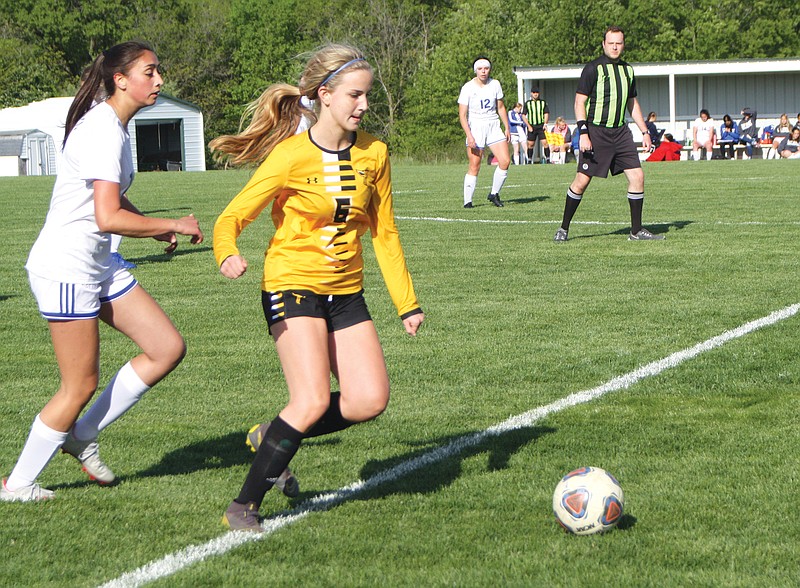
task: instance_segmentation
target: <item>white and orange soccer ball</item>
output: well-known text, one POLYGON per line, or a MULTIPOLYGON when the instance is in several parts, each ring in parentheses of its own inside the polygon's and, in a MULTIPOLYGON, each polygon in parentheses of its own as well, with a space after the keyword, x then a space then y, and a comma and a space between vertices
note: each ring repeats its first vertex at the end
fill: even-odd
POLYGON ((623 491, 617 480, 605 470, 597 467, 582 467, 569 473, 557 484, 553 496, 553 510, 556 520, 567 532, 579 535, 588 535, 605 532, 617 525, 623 515, 624 501, 623 491))

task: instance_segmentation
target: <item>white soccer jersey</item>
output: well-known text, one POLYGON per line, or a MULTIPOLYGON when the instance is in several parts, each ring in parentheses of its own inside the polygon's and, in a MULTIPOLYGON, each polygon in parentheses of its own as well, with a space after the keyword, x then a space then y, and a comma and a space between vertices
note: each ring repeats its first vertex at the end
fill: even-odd
POLYGON ((462 86, 457 103, 468 106, 468 121, 490 121, 499 120, 497 109, 497 101, 502 100, 504 96, 500 83, 496 79, 489 78, 486 84, 482 86, 475 78, 462 86))
POLYGON ((31 273, 55 281, 71 283, 100 283, 112 273, 110 255, 110 234, 99 230, 95 217, 93 181, 101 180, 119 183, 121 194, 127 191, 133 179, 134 173, 129 134, 110 105, 104 102, 90 109, 77 123, 70 134, 64 149, 45 224, 31 250, 26 266, 31 273))
POLYGON ((715 122, 712 117, 705 121, 704 121, 699 116, 694 122, 693 127, 697 129, 696 139, 698 143, 705 143, 709 141, 715 129, 715 122))

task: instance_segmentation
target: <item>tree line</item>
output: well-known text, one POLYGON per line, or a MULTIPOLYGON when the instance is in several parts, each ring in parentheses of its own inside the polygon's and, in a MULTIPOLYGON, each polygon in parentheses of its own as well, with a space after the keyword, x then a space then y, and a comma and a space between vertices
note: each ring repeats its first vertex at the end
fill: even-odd
POLYGON ((206 140, 238 129, 243 108, 273 82, 297 82, 306 55, 325 42, 346 42, 364 50, 376 73, 365 127, 388 143, 393 152, 424 159, 446 155, 462 148, 462 132, 458 123, 456 100, 461 85, 472 77, 471 63, 480 54, 491 57, 494 77, 500 81, 511 101, 517 92, 513 66, 552 66, 584 63, 600 54, 603 30, 612 23, 626 30, 626 60, 636 62, 676 61, 743 58, 784 58, 800 56, 800 15, 795 0, 599 0, 342 0, 27 0, 0 0, 0 107, 17 106, 50 97, 74 94, 82 71, 102 50, 126 39, 148 40, 166 68, 164 92, 198 105, 204 113, 206 140))

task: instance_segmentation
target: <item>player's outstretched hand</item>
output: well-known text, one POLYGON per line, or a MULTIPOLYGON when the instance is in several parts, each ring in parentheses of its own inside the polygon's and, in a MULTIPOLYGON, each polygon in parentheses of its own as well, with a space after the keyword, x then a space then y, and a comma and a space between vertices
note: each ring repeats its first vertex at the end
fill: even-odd
POLYGON ((412 315, 403 320, 403 324, 407 333, 412 336, 415 336, 420 326, 424 320, 424 313, 419 313, 412 315))
POLYGON ((236 279, 242 276, 246 272, 248 265, 246 259, 240 255, 231 255, 224 260, 220 267, 220 271, 222 275, 230 279, 236 279))
POLYGON ((178 245, 177 237, 174 232, 170 232, 155 236, 154 239, 160 241, 168 243, 167 247, 164 249, 165 253, 169 254, 173 253, 176 249, 178 245))
POLYGON ((190 242, 193 244, 197 244, 202 243, 204 237, 199 225, 199 223, 192 213, 187 216, 178 219, 178 226, 175 232, 181 234, 191 236, 190 242))
POLYGON ((169 254, 174 252, 178 245, 177 234, 187 235, 191 237, 190 242, 193 244, 198 244, 202 242, 204 237, 197 220, 192 213, 175 221, 176 225, 175 231, 162 234, 154 237, 157 241, 167 242, 168 246, 165 248, 165 252, 169 254))

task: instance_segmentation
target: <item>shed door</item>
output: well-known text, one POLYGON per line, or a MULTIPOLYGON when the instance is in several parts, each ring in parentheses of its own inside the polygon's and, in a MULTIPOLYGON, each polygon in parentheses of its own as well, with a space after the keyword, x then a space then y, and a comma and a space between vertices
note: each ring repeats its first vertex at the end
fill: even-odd
POLYGON ((29 137, 28 141, 29 155, 29 159, 27 175, 34 176, 49 175, 49 169, 46 137, 29 137))
POLYGON ((179 119, 173 120, 151 121, 136 121, 136 141, 137 167, 139 172, 150 171, 180 171, 183 167, 183 121, 179 119))

